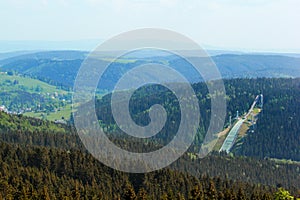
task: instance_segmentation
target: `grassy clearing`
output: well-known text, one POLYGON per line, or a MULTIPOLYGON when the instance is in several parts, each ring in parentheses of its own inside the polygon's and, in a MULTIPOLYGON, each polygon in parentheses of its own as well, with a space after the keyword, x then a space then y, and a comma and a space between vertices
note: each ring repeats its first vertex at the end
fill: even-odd
POLYGON ((55 87, 39 80, 30 78, 28 77, 24 77, 16 75, 11 76, 4 73, 0 73, 0 91, 5 92, 16 91, 20 90, 25 91, 31 93, 52 93, 65 94, 68 92, 55 87))
POLYGON ((255 115, 259 114, 261 111, 261 109, 259 108, 254 108, 252 113, 255 115))
POLYGON ((101 60, 109 62, 122 63, 122 64, 133 63, 137 61, 134 59, 116 59, 116 60, 112 58, 102 58, 101 60))
POLYGON ((207 144, 203 145, 203 149, 204 148, 210 151, 219 151, 230 129, 228 128, 225 129, 216 135, 219 137, 213 140, 207 144))
POLYGON ((239 131, 238 137, 244 137, 249 129, 251 125, 249 122, 244 122, 241 127, 239 131))
POLYGON ((70 119, 71 111, 72 113, 72 108, 70 104, 69 104, 65 107, 60 109, 59 111, 55 112, 51 112, 47 114, 43 112, 30 112, 24 113, 25 116, 34 117, 34 118, 45 119, 51 121, 59 120, 63 118, 66 120, 68 120, 70 119))
POLYGON ((220 150, 226 138, 228 133, 229 133, 230 129, 231 128, 226 128, 226 129, 219 133, 218 136, 218 140, 213 149, 213 150, 218 151, 220 150))
POLYGON ((289 164, 299 164, 300 166, 300 161, 296 161, 284 159, 270 158, 269 159, 278 163, 289 164))

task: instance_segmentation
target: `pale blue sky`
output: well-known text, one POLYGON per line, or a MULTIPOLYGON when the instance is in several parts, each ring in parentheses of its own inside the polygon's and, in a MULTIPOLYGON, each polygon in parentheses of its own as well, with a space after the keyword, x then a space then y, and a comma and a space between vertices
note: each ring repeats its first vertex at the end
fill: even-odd
POLYGON ((101 41, 122 32, 138 28, 150 27, 170 29, 185 34, 199 43, 221 48, 239 50, 271 50, 295 52, 300 52, 300 0, 202 0, 87 0, 0 0, 0 40, 36 40, 57 41, 95 39, 101 41))

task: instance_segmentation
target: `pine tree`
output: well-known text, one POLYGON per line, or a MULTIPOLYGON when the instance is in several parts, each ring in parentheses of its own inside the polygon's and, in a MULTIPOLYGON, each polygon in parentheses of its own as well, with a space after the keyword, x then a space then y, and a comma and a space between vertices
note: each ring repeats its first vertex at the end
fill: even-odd
POLYGON ((29 192, 28 192, 26 187, 24 186, 23 185, 20 197, 20 199, 25 200, 29 200, 30 199, 29 194, 29 192))
POLYGON ((50 200, 50 196, 48 192, 48 188, 45 186, 44 185, 43 190, 41 196, 41 200, 50 200))
POLYGON ((177 198, 175 199, 180 200, 185 200, 184 195, 182 195, 179 191, 177 194, 177 198))
POLYGON ((225 196, 223 192, 221 190, 218 194, 218 200, 225 200, 225 196))
POLYGON ((164 192, 160 198, 160 200, 169 200, 168 196, 166 192, 164 192))
POLYGON ((262 199, 265 200, 272 200, 273 199, 270 193, 267 193, 263 194, 263 195, 262 199))
POLYGON ((206 193, 205 197, 206 199, 211 200, 217 200, 217 192, 214 184, 212 180, 210 180, 208 190, 207 188, 205 195, 206 193))
POLYGON ((241 188, 239 188, 237 195, 237 199, 240 200, 246 200, 246 196, 244 190, 241 188))
POLYGON ((202 186, 203 185, 199 184, 195 186, 194 187, 192 191, 191 190, 190 199, 193 200, 203 200, 204 198, 202 186))
POLYGON ((126 200, 133 200, 137 197, 136 196, 135 192, 132 186, 128 183, 127 183, 125 187, 125 192, 124 190, 123 198, 126 200))
POLYGON ((235 200, 235 195, 232 190, 228 189, 226 189, 224 195, 226 200, 235 200))
POLYGON ((75 187, 73 191, 72 192, 72 196, 74 200, 80 200, 81 194, 80 195, 79 185, 77 181, 75 183, 75 187))
POLYGON ((140 188, 137 195, 137 200, 146 200, 147 198, 147 194, 144 188, 140 188))

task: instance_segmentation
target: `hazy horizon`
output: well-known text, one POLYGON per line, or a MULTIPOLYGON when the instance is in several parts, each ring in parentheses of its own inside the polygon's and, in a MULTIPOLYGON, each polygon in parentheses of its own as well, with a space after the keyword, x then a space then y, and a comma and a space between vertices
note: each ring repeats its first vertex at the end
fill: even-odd
MULTIPOLYGON (((106 40, 102 39, 98 40, 96 39, 82 39, 78 40, 60 40, 62 41, 56 40, 0 40, 0 53, 9 53, 25 51, 47 51, 64 50, 87 51, 91 51, 95 49, 100 44, 106 40)), ((230 48, 215 46, 207 44, 199 44, 203 49, 207 51, 220 51, 236 53, 260 53, 273 54, 271 53, 278 54, 300 54, 300 49, 293 50, 291 49, 250 49, 239 47, 241 48, 230 48)))
POLYGON ((0 37, 0 52, 25 50, 62 49, 91 49, 96 47, 99 43, 120 33, 135 29, 151 27, 172 30, 185 35, 207 49, 215 49, 239 51, 248 51, 296 53, 300 53, 298 38, 300 34, 299 22, 300 14, 299 9, 300 1, 294 0, 255 0, 246 2, 241 0, 186 1, 180 0, 114 0, 110 1, 96 0, 73 1, 67 0, 37 0, 27 1, 14 0, 0 2, 0 24, 1 28, 0 37), (31 41, 32 44, 23 41, 31 41), (91 41, 86 43, 82 41, 91 41))

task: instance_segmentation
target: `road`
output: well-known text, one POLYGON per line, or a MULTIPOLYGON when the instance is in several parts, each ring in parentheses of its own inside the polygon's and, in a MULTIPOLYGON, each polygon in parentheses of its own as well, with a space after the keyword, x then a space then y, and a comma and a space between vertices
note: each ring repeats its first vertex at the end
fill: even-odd
POLYGON ((230 150, 234 144, 235 141, 237 137, 239 130, 241 126, 247 118, 250 115, 259 99, 259 95, 257 95, 247 114, 242 118, 238 119, 237 123, 232 127, 225 140, 220 150, 218 151, 226 151, 228 154, 230 151, 230 150))

